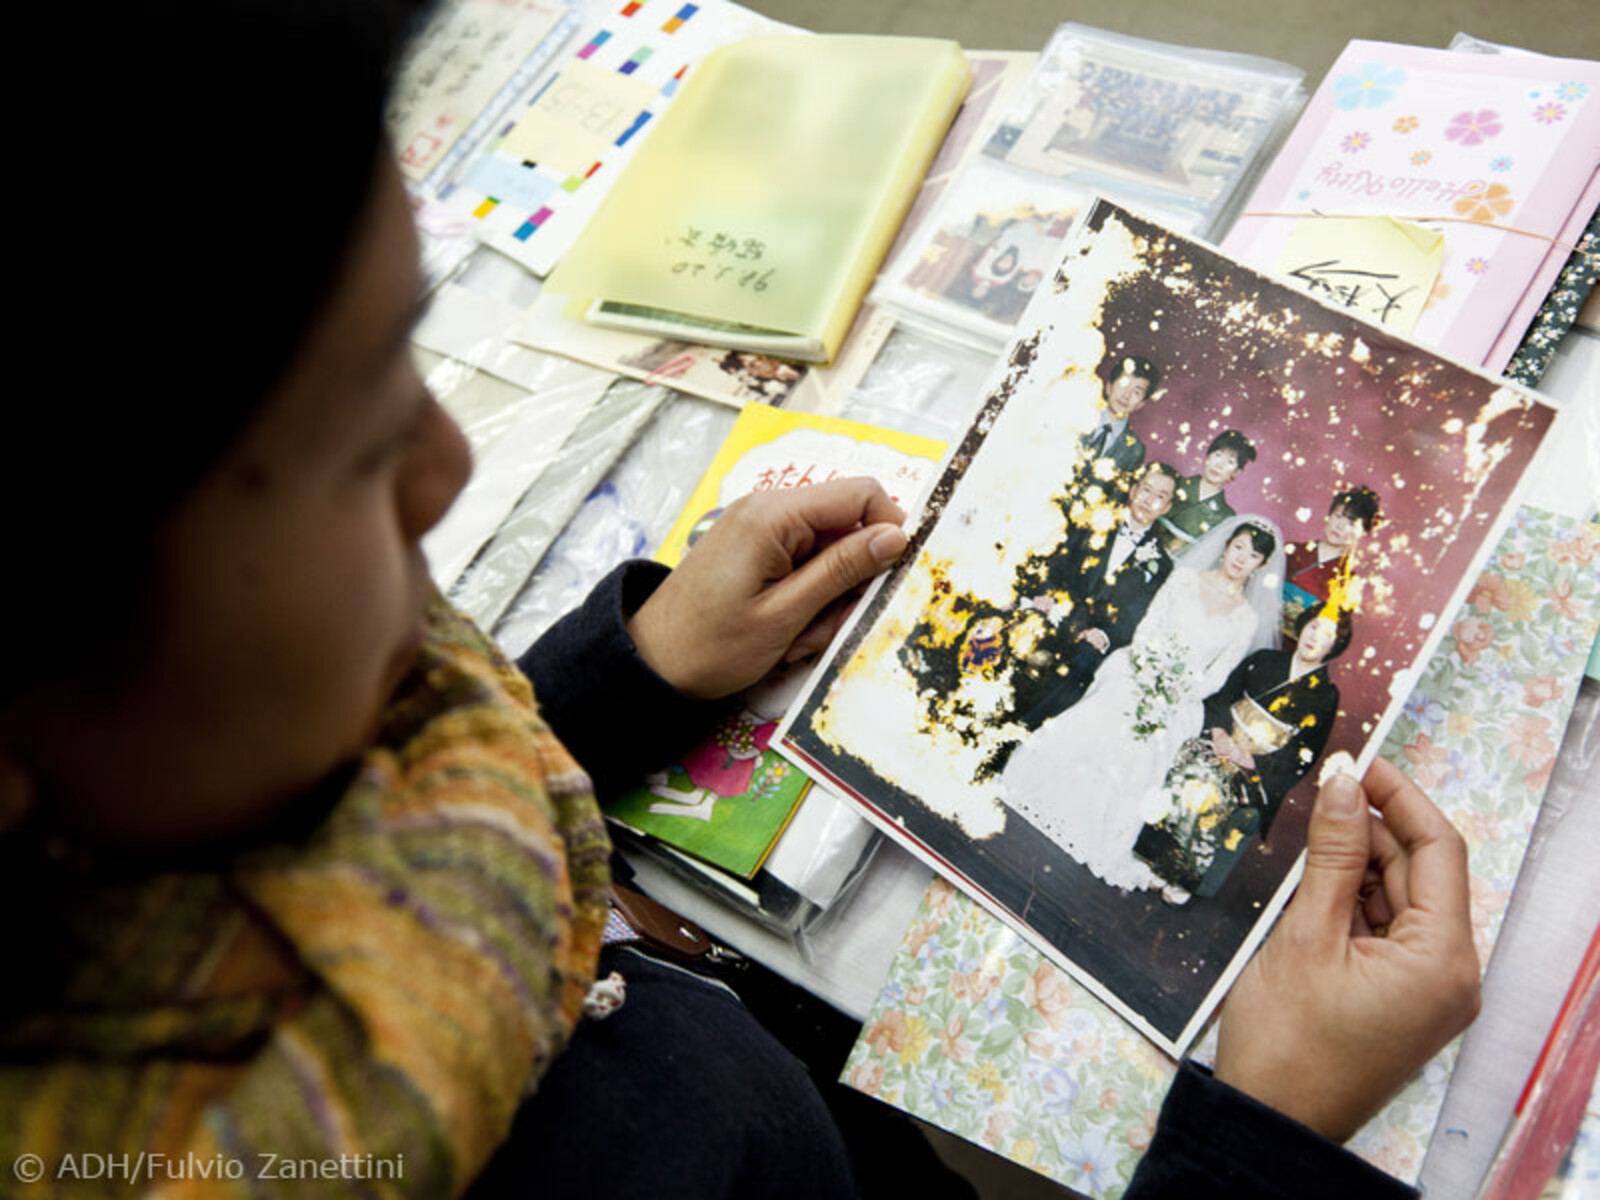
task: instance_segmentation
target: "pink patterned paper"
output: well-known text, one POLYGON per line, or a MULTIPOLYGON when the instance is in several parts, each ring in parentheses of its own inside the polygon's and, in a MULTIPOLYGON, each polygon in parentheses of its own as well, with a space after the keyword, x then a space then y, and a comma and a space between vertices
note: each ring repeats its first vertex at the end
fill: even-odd
POLYGON ((1413 336, 1459 360, 1499 371, 1510 358, 1526 325, 1553 283, 1594 203, 1600 155, 1600 63, 1530 55, 1490 56, 1354 40, 1337 60, 1224 243, 1224 249, 1269 270, 1299 219, 1321 215, 1372 214, 1438 221, 1446 244, 1442 270, 1413 336))

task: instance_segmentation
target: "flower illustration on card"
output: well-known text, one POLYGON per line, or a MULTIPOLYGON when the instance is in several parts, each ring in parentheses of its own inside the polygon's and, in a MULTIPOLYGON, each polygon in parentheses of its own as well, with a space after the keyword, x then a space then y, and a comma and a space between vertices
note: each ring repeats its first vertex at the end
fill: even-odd
POLYGON ((1337 107, 1344 110, 1351 110, 1363 107, 1375 108, 1389 101, 1407 78, 1405 71, 1380 62, 1370 62, 1363 65, 1353 72, 1339 77, 1334 82, 1334 101, 1337 107))
POLYGON ((1483 275, 1488 270, 1489 264, 1487 260, 1480 256, 1476 256, 1469 259, 1465 264, 1465 268, 1470 274, 1477 275, 1483 275))
POLYGON ((1509 583, 1506 612, 1511 621, 1526 622, 1532 619, 1539 607, 1540 596, 1536 589, 1525 580, 1517 579, 1509 583))
POLYGON ((1434 742, 1427 734, 1420 734, 1415 740, 1404 747, 1404 754, 1411 767, 1412 776, 1419 785, 1430 790, 1438 788, 1448 776, 1449 754, 1447 748, 1434 742))
POLYGON ((1355 131, 1346 135, 1341 142, 1341 148, 1345 154, 1359 153, 1371 143, 1371 135, 1363 131, 1355 131))
POLYGON ((1467 665, 1474 665, 1481 654, 1493 644, 1495 637, 1494 627, 1480 618, 1468 616, 1457 622, 1452 631, 1455 639, 1457 653, 1467 665))
POLYGON ((1425 165, 1430 162, 1433 156, 1429 151, 1423 150, 1413 153, 1410 157, 1410 161, 1412 165, 1420 167, 1425 165))
POLYGON ((1071 1129, 1063 1130, 1058 1136, 1057 1153, 1064 1166, 1065 1181, 1075 1189, 1097 1195, 1109 1188, 1116 1180, 1116 1153, 1108 1143, 1107 1131, 1104 1127, 1091 1125, 1078 1132, 1071 1129))
MULTIPOLYGON (((1468 603, 1481 614, 1486 614, 1492 611, 1505 611, 1509 602, 1509 583, 1503 576, 1486 571, 1479 579, 1469 594, 1468 603)), ((1473 270, 1470 260, 1467 266, 1468 271, 1473 270)), ((1471 261, 1483 262, 1482 258, 1471 261)))
POLYGON ((1413 693, 1411 700, 1406 703, 1403 710, 1405 715, 1425 731, 1432 731, 1445 719, 1446 713, 1440 704, 1419 690, 1413 693))
POLYGON ((1552 737, 1553 727, 1549 717, 1535 714, 1518 716, 1512 720, 1505 747, 1512 758, 1524 767, 1531 768, 1539 766, 1556 751, 1556 744, 1552 737))
POLYGON ((1523 681, 1524 694, 1523 699, 1525 704, 1531 707, 1542 707, 1545 703, 1560 700, 1564 693, 1562 681, 1551 675, 1539 675, 1528 678, 1523 681))
POLYGON ((1445 130, 1445 137, 1464 146, 1476 145, 1499 134, 1502 128, 1497 113, 1492 110, 1479 110, 1478 112, 1464 111, 1454 117, 1445 130))
POLYGON ((868 1061, 860 1063, 851 1070, 848 1078, 851 1086, 869 1095, 876 1095, 883 1082, 884 1071, 881 1063, 868 1061))
POLYGON ((1514 161, 1511 157, 1505 156, 1498 156, 1490 161, 1490 169, 1496 172, 1504 172, 1510 169, 1514 165, 1514 161))
POLYGON ((1547 598, 1550 606, 1557 614, 1569 619, 1577 619, 1581 614, 1579 607, 1575 600, 1575 589, 1571 580, 1561 580, 1554 584, 1547 598))
POLYGON ((1548 101, 1537 106, 1533 111, 1533 119, 1538 123, 1545 125, 1553 125, 1563 120, 1566 115, 1567 110, 1565 105, 1554 101, 1548 101))
POLYGON ((1576 536, 1569 539, 1557 539, 1552 542, 1550 548, 1550 559, 1559 566, 1571 566, 1585 564, 1593 557, 1593 550, 1585 539, 1576 536))
POLYGON ((1393 131, 1403 134, 1408 134, 1416 130, 1420 123, 1419 118, 1413 115, 1408 115, 1397 118, 1392 125, 1393 131))
POLYGON ((1453 207, 1455 213, 1475 222, 1493 223, 1497 218, 1506 216, 1512 209, 1514 202, 1509 188, 1499 183, 1492 183, 1455 201, 1453 207))
POLYGON ((1590 89, 1586 83, 1579 81, 1568 81, 1559 85, 1554 89, 1556 94, 1561 100, 1576 101, 1583 99, 1590 89))
POLYGON ((1424 304, 1424 311, 1434 307, 1435 305, 1444 303, 1451 296, 1452 288, 1442 275, 1436 279, 1424 304))

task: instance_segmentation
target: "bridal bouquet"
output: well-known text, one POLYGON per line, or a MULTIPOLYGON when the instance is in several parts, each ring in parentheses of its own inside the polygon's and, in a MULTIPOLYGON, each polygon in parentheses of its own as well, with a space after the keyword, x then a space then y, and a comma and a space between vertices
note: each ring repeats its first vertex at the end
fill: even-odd
POLYGON ((1171 635, 1140 646, 1136 643, 1130 647, 1132 674, 1138 685, 1138 692, 1133 715, 1133 732, 1136 740, 1144 741, 1165 728, 1174 709, 1186 695, 1183 677, 1187 669, 1181 645, 1171 635))

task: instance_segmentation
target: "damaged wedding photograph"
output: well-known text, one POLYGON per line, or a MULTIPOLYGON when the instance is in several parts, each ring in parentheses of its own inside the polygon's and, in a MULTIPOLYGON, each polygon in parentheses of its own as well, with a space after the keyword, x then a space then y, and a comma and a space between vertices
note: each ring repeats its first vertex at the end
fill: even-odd
POLYGON ((1089 205, 1055 273, 1034 295, 974 421, 947 461, 902 563, 869 594, 778 736, 785 753, 863 803, 881 828, 970 892, 1174 1055, 1191 1043, 1294 887, 1317 777, 1335 756, 1365 767, 1489 549, 1555 411, 1535 393, 1438 356, 1103 199, 1089 205))

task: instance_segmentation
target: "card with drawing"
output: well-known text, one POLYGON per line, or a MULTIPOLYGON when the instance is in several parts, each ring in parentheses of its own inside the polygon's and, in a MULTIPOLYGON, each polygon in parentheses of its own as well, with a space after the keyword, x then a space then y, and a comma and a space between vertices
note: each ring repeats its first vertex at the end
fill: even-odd
POLYGON ((1502 515, 1555 415, 1536 394, 1442 359, 1105 200, 1096 200, 1031 306, 978 414, 937 485, 903 564, 871 595, 780 731, 784 750, 852 795, 889 834, 954 878, 1172 1054, 1190 1042, 1294 885, 1316 774, 1337 753, 1368 762, 1502 523, 1502 515))
POLYGON ((1335 62, 1224 240, 1227 251, 1256 266, 1281 269, 1284 247, 1305 224, 1334 217, 1379 216, 1422 222, 1443 237, 1442 267, 1415 325, 1416 338, 1458 359, 1499 371, 1508 363, 1600 201, 1600 62, 1522 54, 1489 55, 1353 40, 1335 62))
MULTIPOLYGON (((747 879, 760 869, 812 784, 810 779, 769 747, 780 716, 802 689, 807 664, 782 664, 746 691, 703 740, 632 788, 606 800, 607 817, 747 879)), ((836 478, 864 475, 877 480, 899 505, 914 504, 935 474, 943 442, 841 419, 755 405, 744 410, 656 554, 656 559, 674 567, 731 504, 747 495, 809 486, 836 478)))

